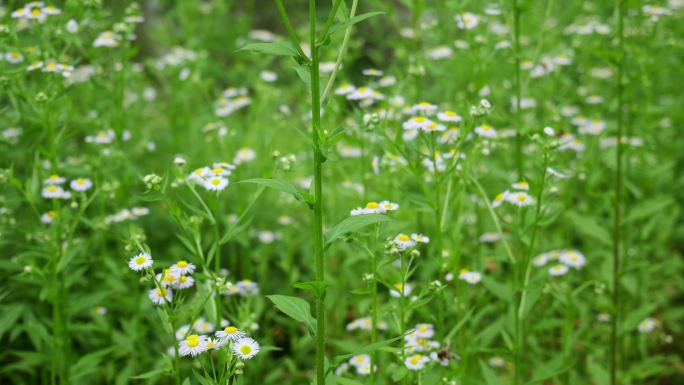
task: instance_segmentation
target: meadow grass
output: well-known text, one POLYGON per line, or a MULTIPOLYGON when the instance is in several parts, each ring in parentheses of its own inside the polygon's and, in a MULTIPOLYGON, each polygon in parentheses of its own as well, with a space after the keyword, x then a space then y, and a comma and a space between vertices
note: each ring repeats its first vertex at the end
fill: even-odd
POLYGON ((0 382, 4 384, 258 384, 377 385, 677 384, 684 381, 682 357, 684 265, 681 256, 682 146, 683 2, 679 0, 580 2, 514 0, 497 2, 400 0, 259 1, 207 0, 120 2, 69 0, 54 3, 13 1, 0 5, 0 187, 0 271, 4 280, 0 290, 0 382))

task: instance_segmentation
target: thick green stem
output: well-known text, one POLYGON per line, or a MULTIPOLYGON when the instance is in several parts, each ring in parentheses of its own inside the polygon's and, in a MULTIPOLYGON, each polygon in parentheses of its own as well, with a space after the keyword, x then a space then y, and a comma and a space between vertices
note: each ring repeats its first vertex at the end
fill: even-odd
POLYGON ((618 104, 617 129, 617 135, 615 185, 613 244, 612 289, 612 296, 613 314, 611 322, 610 380, 611 385, 617 385, 617 369, 618 339, 617 332, 619 317, 620 298, 619 285, 620 263, 621 222, 622 158, 623 111, 624 98, 623 94, 624 58, 625 53, 624 48, 624 24, 625 0, 616 0, 617 4, 618 43, 619 55, 617 79, 617 100, 618 104))
POLYGON ((520 11, 517 0, 513 0, 514 24, 514 34, 513 38, 514 42, 514 61, 515 69, 514 83, 516 98, 515 105, 514 118, 516 134, 516 163, 518 180, 523 180, 523 168, 522 145, 521 122, 520 118, 521 108, 521 101, 520 46, 520 11))
MULTIPOLYGON (((314 226, 313 231, 314 239, 315 271, 316 281, 325 282, 325 267, 323 237, 322 204, 322 165, 324 160, 321 152, 319 135, 321 122, 320 97, 319 60, 316 29, 316 0, 310 0, 309 5, 311 60, 311 83, 312 135, 314 155, 314 226)), ((325 381, 325 296, 319 296, 316 300, 317 331, 316 336, 316 371, 317 385, 324 385, 325 381)))

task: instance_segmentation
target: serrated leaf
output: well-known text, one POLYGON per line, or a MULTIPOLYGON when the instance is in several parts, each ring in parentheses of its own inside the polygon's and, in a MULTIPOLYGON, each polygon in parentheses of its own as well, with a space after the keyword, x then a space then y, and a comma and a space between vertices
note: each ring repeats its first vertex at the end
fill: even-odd
POLYGON ((387 216, 379 214, 366 214, 364 215, 360 215, 348 217, 327 231, 325 235, 325 245, 327 246, 345 234, 349 233, 353 233, 360 230, 365 227, 373 224, 392 221, 393 219, 387 216))
POLYGON ((311 314, 310 306, 308 302, 300 298, 296 297, 280 295, 270 295, 266 297, 272 301, 279 310, 294 319, 305 324, 312 335, 316 335, 316 319, 311 314))

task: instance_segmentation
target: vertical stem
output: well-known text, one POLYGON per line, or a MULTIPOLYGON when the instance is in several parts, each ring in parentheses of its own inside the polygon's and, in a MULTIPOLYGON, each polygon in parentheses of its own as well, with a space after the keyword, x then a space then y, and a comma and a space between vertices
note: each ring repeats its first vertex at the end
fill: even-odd
MULTIPOLYGON (((312 130, 314 157, 314 230, 315 275, 318 282, 325 282, 325 267, 323 243, 322 202, 322 169, 323 157, 321 152, 319 134, 321 117, 320 108, 319 62, 316 30, 316 0, 310 0, 309 5, 311 60, 310 74, 311 78, 312 130)), ((317 385, 325 385, 325 371, 324 366, 325 354, 325 296, 319 296, 316 300, 317 331, 316 336, 316 371, 317 385)))
POLYGON ((514 67, 515 74, 514 79, 516 99, 514 115, 514 119, 516 132, 516 163, 518 180, 523 180, 523 168, 522 145, 522 136, 520 132, 521 127, 520 126, 521 101, 520 58, 520 12, 518 4, 518 0, 513 0, 514 24, 514 67))
POLYGON ((615 185, 614 219, 613 240, 612 295, 613 315, 611 321, 610 378, 610 385, 617 385, 617 365, 618 343, 617 333, 620 301, 619 284, 620 253, 621 231, 621 201, 622 179, 622 146, 623 122, 623 95, 624 57, 625 53, 624 48, 624 0, 616 0, 617 5, 618 43, 619 54, 617 84, 617 97, 618 101, 616 162, 615 185))

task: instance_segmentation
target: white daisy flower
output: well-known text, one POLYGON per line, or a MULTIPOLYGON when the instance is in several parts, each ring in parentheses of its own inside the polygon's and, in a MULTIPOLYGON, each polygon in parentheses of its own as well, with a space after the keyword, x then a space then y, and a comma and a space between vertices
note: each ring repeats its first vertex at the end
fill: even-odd
POLYGON ((243 163, 249 162, 255 159, 256 157, 256 153, 253 149, 245 147, 239 149, 234 158, 233 163, 237 165, 239 165, 243 163))
POLYGON ((156 304, 161 305, 165 302, 172 302, 172 290, 169 288, 155 288, 150 290, 149 294, 149 298, 156 304))
POLYGON ((201 335, 193 334, 188 336, 185 340, 179 342, 179 354, 182 356, 190 356, 194 357, 202 353, 208 349, 207 341, 207 337, 201 335))
POLYGON ((638 324, 638 331, 641 333, 646 334, 650 333, 655 330, 658 325, 656 320, 650 317, 645 319, 638 324))
POLYGON ((471 271, 467 269, 461 269, 459 273, 459 277, 458 278, 472 285, 474 285, 480 282, 481 278, 481 273, 473 271, 471 271))
POLYGON ((154 262, 150 254, 143 252, 136 255, 130 259, 128 265, 131 270, 138 271, 148 268, 152 266, 154 262))
POLYGON ((399 209, 399 205, 390 201, 386 200, 379 202, 379 207, 386 211, 395 211, 399 209))
POLYGON ((52 223, 54 219, 58 218, 58 212, 53 210, 52 210, 46 212, 41 215, 41 222, 47 224, 52 223))
POLYGON ((456 15, 455 18, 458 28, 468 30, 474 28, 478 26, 480 21, 479 16, 469 12, 463 12, 463 13, 456 15))
POLYGON ((410 284, 406 283, 402 285, 402 283, 398 283, 394 285, 394 288, 389 291, 390 295, 395 298, 401 298, 403 293, 403 297, 408 297, 412 292, 412 287, 410 284))
POLYGON ((387 211, 378 203, 373 201, 367 203, 365 207, 359 207, 351 211, 351 216, 361 215, 368 214, 382 214, 387 211))
POLYGON ((415 104, 411 107, 411 111, 414 115, 415 114, 419 112, 422 112, 426 114, 432 114, 436 112, 437 110, 437 106, 425 101, 415 104))
POLYGON ((189 288, 193 286, 195 281, 193 277, 189 276, 185 276, 183 275, 179 277, 178 278, 174 286, 174 288, 179 289, 185 289, 189 288))
POLYGON ((434 326, 431 324, 417 324, 414 332, 416 337, 419 338, 426 338, 428 339, 433 337, 435 333, 434 330, 434 326))
POLYGON ((376 91, 369 87, 360 87, 346 94, 348 100, 357 100, 372 99, 377 98, 376 91))
POLYGON ((402 128, 405 130, 417 130, 426 128, 433 123, 431 120, 426 118, 422 116, 416 116, 411 118, 402 124, 402 128))
POLYGON ((79 28, 78 22, 74 19, 71 19, 67 22, 66 27, 67 31, 70 33, 74 34, 78 32, 79 28))
POLYGON ((408 248, 413 247, 416 245, 416 241, 412 240, 408 235, 401 233, 395 237, 393 241, 399 250, 404 250, 408 248))
POLYGON ((235 285, 240 295, 245 296, 255 295, 259 293, 259 288, 257 283, 252 281, 249 279, 245 279, 238 281, 235 285))
POLYGON ((529 183, 525 181, 521 181, 513 184, 512 183, 512 188, 516 190, 521 190, 528 191, 529 189, 529 183))
POLYGON ((495 129, 490 125, 486 123, 476 127, 474 131, 478 136, 492 138, 490 137, 495 137, 497 133, 495 129))
POLYGON ((177 329, 175 334, 178 341, 184 340, 186 335, 191 331, 191 326, 189 325, 182 325, 177 329))
POLYGON ((207 321, 202 317, 200 317, 193 323, 192 328, 196 331, 202 334, 212 333, 215 329, 215 325, 212 323, 207 321))
POLYGON ((335 95, 345 95, 353 93, 356 89, 357 88, 352 85, 347 83, 345 83, 341 85, 335 90, 335 95))
POLYGON ((70 183, 71 190, 72 189, 80 192, 90 190, 88 189, 92 188, 93 184, 91 180, 87 178, 77 178, 79 179, 72 180, 70 183))
POLYGON ((364 69, 362 70, 362 74, 366 76, 379 77, 383 76, 384 74, 384 72, 380 70, 373 68, 367 68, 369 69, 364 69))
POLYGON ((118 47, 118 41, 121 40, 121 36, 111 31, 105 31, 100 33, 96 39, 93 44, 94 47, 118 47))
POLYGON ((441 121, 445 122, 456 123, 462 121, 462 117, 457 114, 456 112, 452 111, 443 111, 445 112, 440 112, 437 114, 437 118, 441 121))
POLYGON ((500 237, 499 233, 495 232, 487 232, 482 234, 479 238, 480 242, 487 243, 491 243, 499 241, 501 237, 500 237))
POLYGON ((416 242, 426 244, 430 242, 430 238, 421 233, 412 233, 411 235, 411 239, 416 242))
POLYGON ((568 271, 569 270, 568 266, 562 264, 558 264, 549 268, 549 271, 550 275, 555 276, 560 276, 565 275, 568 271))
POLYGON ((266 71, 261 71, 259 75, 262 80, 269 83, 274 82, 278 79, 278 75, 274 72, 264 70, 266 71))
POLYGON ((44 198, 49 199, 69 199, 71 196, 71 194, 63 189, 61 186, 49 185, 44 188, 43 189, 41 194, 44 198))
POLYGON ((250 359, 256 355, 260 351, 260 346, 254 339, 247 337, 238 340, 234 343, 233 348, 234 353, 238 355, 241 359, 245 360, 250 359))
POLYGON ((240 330, 234 326, 227 326, 221 330, 216 332, 216 337, 220 340, 225 342, 230 341, 236 341, 241 339, 245 337, 245 333, 240 330))
POLYGON ((520 207, 527 206, 531 205, 535 203, 535 199, 526 192, 515 192, 508 195, 507 201, 512 204, 520 207))
POLYGON ((44 184, 51 185, 58 185, 63 184, 66 180, 66 178, 62 177, 57 174, 53 174, 48 177, 48 178, 44 180, 44 184))
POLYGON ((548 253, 544 253, 534 257, 532 261, 533 265, 537 267, 541 267, 547 264, 549 260, 549 255, 548 253))
POLYGON ((410 370, 417 371, 423 369, 425 365, 429 360, 429 358, 420 354, 413 354, 415 355, 408 356, 405 360, 405 366, 410 370))
POLYGON ((4 57, 6 61, 12 64, 16 64, 20 63, 24 61, 24 56, 19 52, 14 51, 16 52, 10 52, 5 54, 4 57))
POLYGON ((204 181, 203 186, 206 190, 211 191, 222 191, 229 183, 228 179, 221 177, 210 177, 210 178, 204 181))
POLYGON ((547 167, 546 171, 551 175, 556 177, 560 179, 564 179, 568 178, 568 175, 560 172, 556 170, 551 167, 547 167))
POLYGON ((367 354, 361 354, 353 356, 348 360, 349 364, 353 366, 358 367, 371 364, 370 363, 370 356, 367 354))
POLYGON ((560 255, 560 262, 568 266, 578 269, 586 264, 586 259, 584 255, 577 251, 573 250, 568 251, 564 252, 560 255))
POLYGON ((507 200, 508 196, 510 193, 506 190, 495 197, 491 204, 493 208, 500 207, 503 202, 507 200))
POLYGON ((190 263, 185 260, 179 260, 175 264, 171 266, 171 270, 175 273, 179 275, 184 275, 191 274, 195 271, 196 267, 194 264, 190 263))

